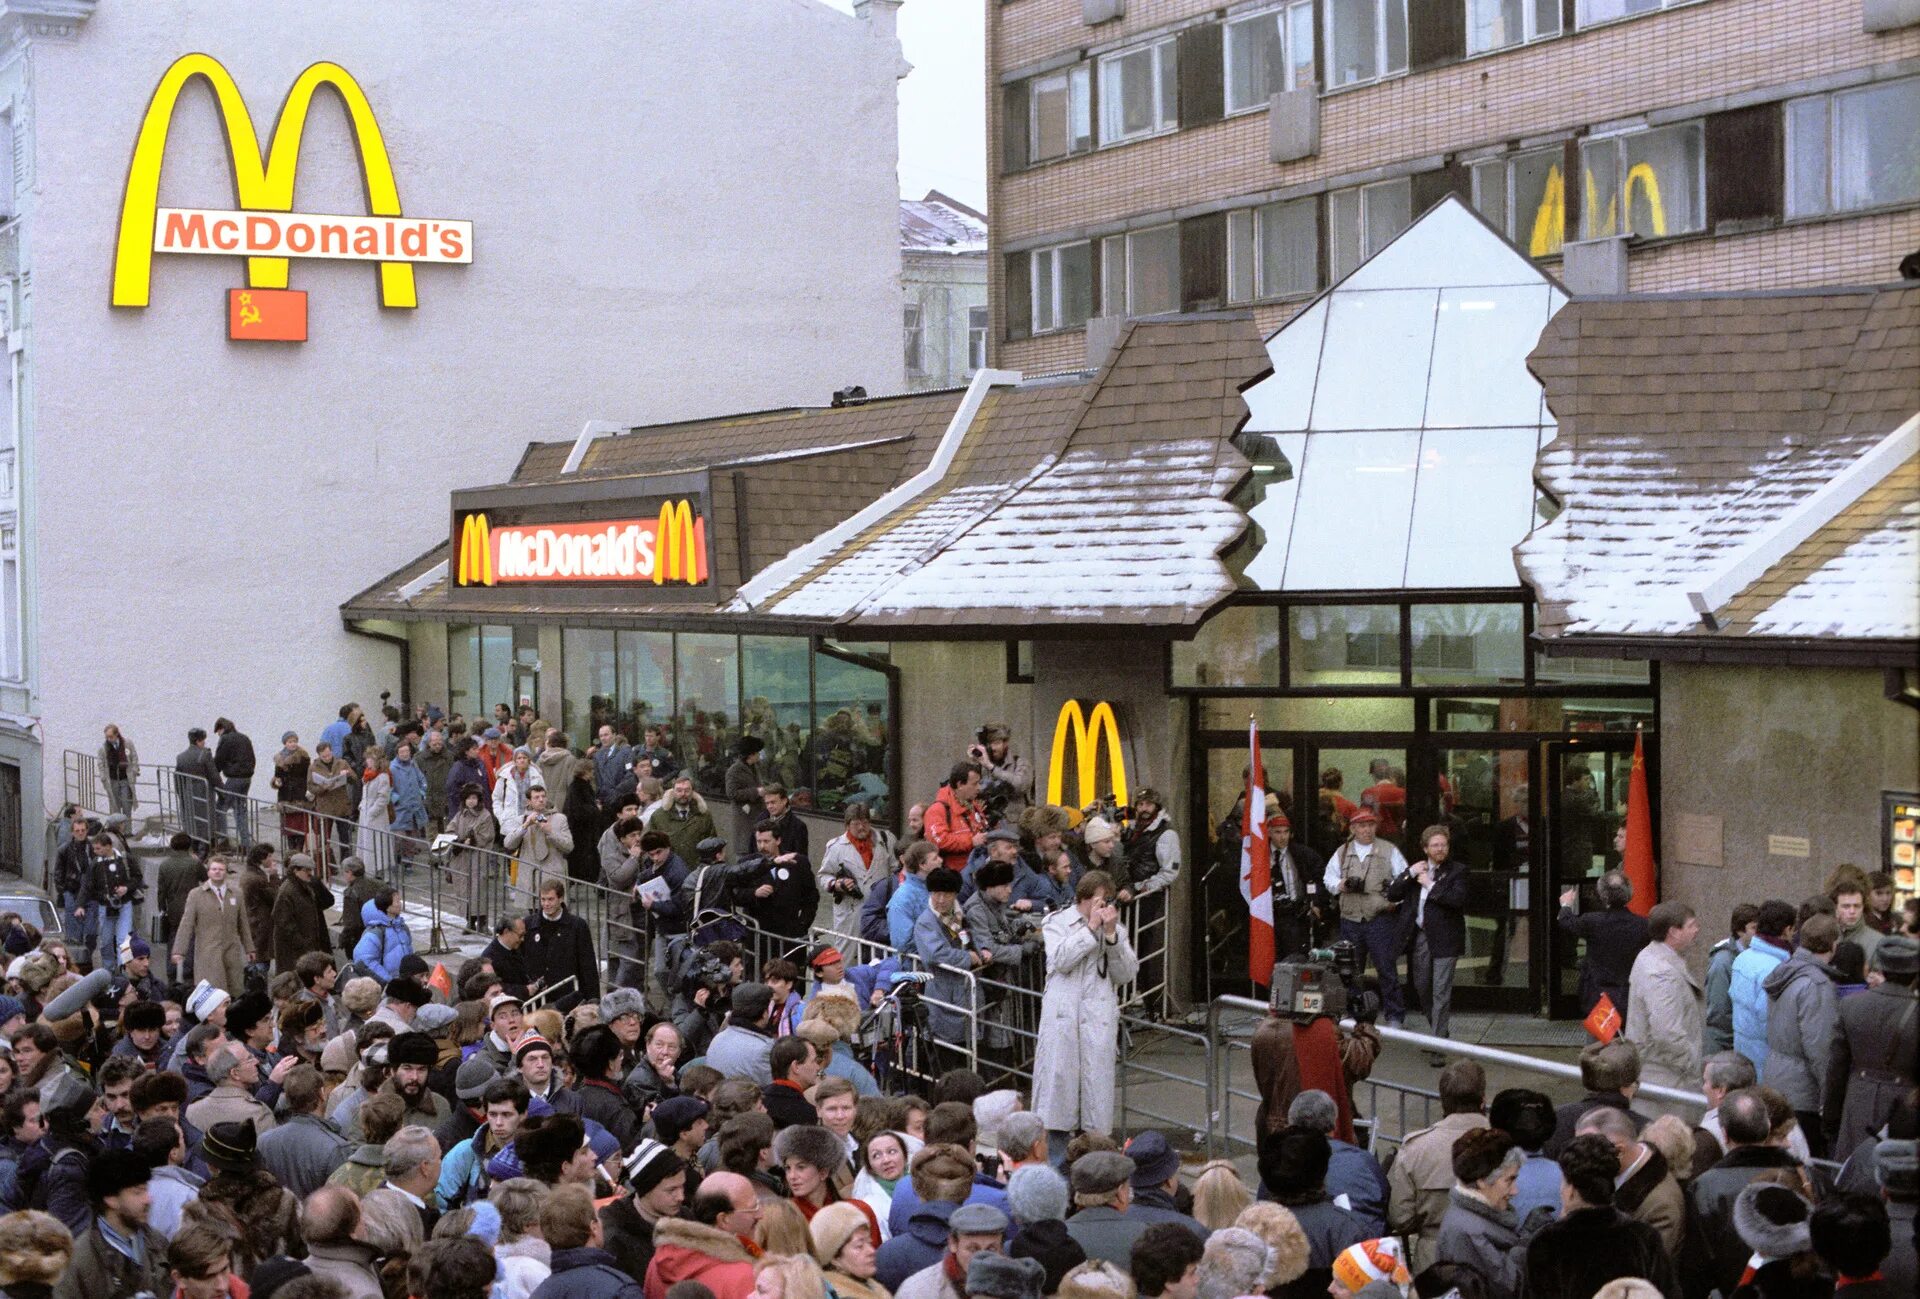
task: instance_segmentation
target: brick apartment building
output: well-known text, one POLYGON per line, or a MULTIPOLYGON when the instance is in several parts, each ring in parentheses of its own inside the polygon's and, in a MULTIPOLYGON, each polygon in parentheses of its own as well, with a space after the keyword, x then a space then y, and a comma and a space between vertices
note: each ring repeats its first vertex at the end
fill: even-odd
POLYGON ((987 0, 993 364, 1040 374, 1085 364, 1088 319, 1250 305, 1268 333, 1446 194, 1456 192, 1575 291, 1739 290, 1889 281, 1920 243, 1920 3, 1910 0, 1059 0, 987 0))

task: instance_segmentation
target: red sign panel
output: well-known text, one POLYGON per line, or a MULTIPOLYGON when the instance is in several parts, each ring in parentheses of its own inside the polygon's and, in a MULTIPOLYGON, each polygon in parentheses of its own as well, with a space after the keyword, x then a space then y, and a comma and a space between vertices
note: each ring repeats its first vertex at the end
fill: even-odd
POLYGON ((229 338, 240 341, 305 341, 308 337, 306 291, 246 288, 229 290, 229 338))

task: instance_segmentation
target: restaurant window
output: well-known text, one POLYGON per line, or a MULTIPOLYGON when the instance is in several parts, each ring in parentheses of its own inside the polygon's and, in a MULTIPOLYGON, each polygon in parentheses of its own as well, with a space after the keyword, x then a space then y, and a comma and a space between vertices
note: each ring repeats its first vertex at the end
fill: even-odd
POLYGON ((1226 80, 1225 89, 1225 111, 1229 114, 1266 107, 1274 94, 1314 85, 1313 17, 1311 0, 1298 0, 1290 4, 1228 19, 1224 26, 1226 80))
POLYGON ((697 783, 704 788, 721 789, 738 737, 738 639, 732 635, 684 633, 677 636, 676 673, 678 757, 694 772, 697 783))
POLYGON ((1523 609, 1519 604, 1465 603, 1438 605, 1413 605, 1410 614, 1412 682, 1415 686, 1466 683, 1523 686, 1526 654, 1523 630, 1523 609))
POLYGON ((1564 240, 1565 187, 1564 182, 1564 150, 1557 145, 1473 164, 1471 171, 1473 205, 1491 224, 1531 257, 1540 258, 1559 254, 1564 240))
POLYGON ((1143 137, 1173 129, 1178 125, 1177 38, 1168 38, 1105 57, 1100 62, 1100 143, 1104 145, 1143 137))
POLYGON ((1269 605, 1231 605, 1219 611, 1202 624, 1193 640, 1172 642, 1171 684, 1179 688, 1280 686, 1279 609, 1269 605))
POLYGON ((1328 220, 1331 276, 1336 283, 1388 244, 1412 223, 1411 178, 1401 178, 1328 193, 1328 220))
POLYGON ((1469 54, 1480 54, 1559 34, 1561 27, 1561 0, 1465 0, 1467 22, 1466 47, 1469 54))
POLYGON ((1582 237, 1590 239, 1626 234, 1652 238, 1696 232, 1705 228, 1704 129, 1698 122, 1585 141, 1581 147, 1582 183, 1582 237))
POLYGON ((617 633, 617 696, 627 739, 635 744, 643 742, 646 725, 658 722, 670 732, 669 747, 677 747, 677 737, 670 737, 675 714, 674 689, 674 647, 672 633, 624 630, 617 633))
POLYGON ((1032 328, 1034 333, 1071 328, 1084 324, 1092 312, 1092 278, 1091 245, 1085 241, 1036 251, 1031 254, 1032 328))
POLYGON ((739 733, 762 740, 765 745, 760 764, 763 779, 783 783, 804 807, 810 800, 802 794, 810 782, 805 769, 811 726, 808 642, 796 637, 742 636, 741 641, 742 701, 739 733))
POLYGON ((989 308, 985 306, 973 306, 968 308, 968 338, 967 371, 970 376, 986 367, 987 336, 989 328, 989 308))
POLYGON ((1035 78, 1028 81, 1028 144, 1030 161, 1041 162, 1092 148, 1091 79, 1088 66, 1081 65, 1035 78))
POLYGON ((892 724, 888 674, 875 667, 824 651, 813 654, 814 687, 812 757, 815 785, 814 805, 823 813, 837 814, 851 801, 866 802, 876 820, 891 819, 894 810, 886 757, 892 724))
POLYGON ((1330 89, 1359 84, 1406 71, 1408 65, 1407 0, 1326 0, 1327 79, 1330 89))
POLYGON ((619 727, 618 704, 617 633, 610 629, 568 628, 562 630, 562 729, 581 749, 592 743, 601 724, 619 727))
POLYGON ((1787 217, 1815 216, 1920 200, 1920 78, 1910 78, 1852 90, 1791 101, 1786 106, 1787 217))
POLYGON ((451 714, 472 718, 488 714, 491 710, 481 702, 478 628, 471 624, 452 623, 447 630, 448 707, 451 714))
POLYGON ((1535 673, 1536 681, 1541 684, 1591 684, 1645 685, 1650 682, 1650 664, 1645 660, 1552 656, 1537 652, 1535 673))
POLYGON ((1145 316, 1180 310, 1180 253, 1179 226, 1169 225, 1105 238, 1102 243, 1103 313, 1145 316))
POLYGON ((1366 606, 1311 605, 1288 609, 1289 685, 1298 688, 1355 687, 1399 687, 1401 680, 1398 649, 1400 624, 1398 607, 1388 605, 1366 606))
POLYGON ((1237 302, 1308 294, 1319 290, 1319 241, 1317 200, 1311 197, 1228 213, 1228 272, 1229 300, 1237 302))
POLYGON ((922 307, 918 304, 905 304, 903 312, 904 347, 904 359, 906 371, 910 374, 918 374, 924 372, 924 345, 922 307))

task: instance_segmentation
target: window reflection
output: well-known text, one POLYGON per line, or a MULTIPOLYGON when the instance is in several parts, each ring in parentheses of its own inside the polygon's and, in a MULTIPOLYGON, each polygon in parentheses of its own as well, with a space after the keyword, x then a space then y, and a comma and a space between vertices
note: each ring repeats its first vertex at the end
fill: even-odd
POLYGON ((1311 424, 1314 429, 1419 428, 1423 419, 1438 293, 1431 289, 1385 289, 1336 293, 1332 299, 1311 424))
POLYGON ((695 772, 696 780, 703 788, 723 788, 725 769, 732 759, 732 749, 738 737, 737 720, 739 713, 737 643, 733 636, 709 634, 681 634, 678 639, 677 665, 678 747, 679 757, 695 772))
POLYGON ((1550 287, 1539 285, 1492 288, 1447 289, 1440 291, 1430 390, 1423 423, 1428 427, 1459 427, 1536 426, 1540 418, 1538 385, 1515 379, 1525 372, 1525 360, 1538 341, 1548 317, 1550 287))
POLYGON ((866 802, 876 819, 892 816, 893 804, 886 759, 891 726, 888 680, 883 672, 827 654, 814 654, 814 686, 812 759, 815 772, 815 805, 823 812, 837 813, 852 801, 866 802))
POLYGON ((776 781, 786 786, 795 802, 804 807, 812 802, 804 765, 812 724, 809 702, 809 652, 806 642, 795 637, 741 637, 740 656, 744 693, 739 732, 761 740, 765 745, 760 762, 764 781, 776 781))
POLYGON ((1406 546, 1412 511, 1418 430, 1407 429, 1371 432, 1313 433, 1307 438, 1302 479, 1284 582, 1288 589, 1394 589, 1403 585, 1406 563, 1406 546))
POLYGON ((1523 685, 1525 656, 1522 608, 1516 604, 1413 605, 1410 612, 1412 681, 1416 686, 1462 682, 1523 685))
POLYGON ((1538 433, 1533 426, 1503 429, 1427 430, 1422 437, 1408 543, 1405 586, 1512 587, 1520 585, 1510 549, 1531 526, 1535 489, 1532 476, 1538 433))
POLYGON ((1289 636, 1290 684, 1294 686, 1398 686, 1401 678, 1399 663, 1399 610, 1393 606, 1330 606, 1299 606, 1289 610, 1289 636))
POLYGON ((1278 610, 1270 606, 1229 606, 1209 618, 1192 641, 1172 643, 1172 684, 1187 687, 1280 685, 1278 610))
POLYGON ((563 686, 562 729, 581 749, 592 742, 602 724, 614 725, 617 721, 617 636, 612 629, 565 629, 562 634, 563 686))

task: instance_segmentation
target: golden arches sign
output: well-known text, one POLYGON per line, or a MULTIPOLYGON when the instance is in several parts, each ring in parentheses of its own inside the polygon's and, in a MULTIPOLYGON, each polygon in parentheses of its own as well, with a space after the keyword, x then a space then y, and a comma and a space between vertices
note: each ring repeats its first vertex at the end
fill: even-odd
POLYGON ((494 576, 489 519, 485 513, 467 515, 462 521, 457 556, 457 586, 494 586, 494 576))
MULTIPOLYGON (((162 76, 143 119, 133 153, 119 227, 111 297, 113 306, 146 307, 150 299, 151 266, 158 214, 158 186, 173 113, 183 89, 197 77, 213 90, 226 133, 238 207, 250 211, 291 213, 300 146, 315 93, 321 86, 332 86, 345 104, 355 135, 370 213, 381 218, 402 216, 393 169, 378 123, 366 96, 352 75, 335 62, 310 65, 294 82, 283 105, 264 161, 252 118, 232 76, 217 59, 196 52, 177 59, 162 76)), ((381 301, 388 307, 412 308, 417 305, 413 266, 404 261, 379 262, 381 301)), ((255 289, 285 289, 288 279, 287 257, 253 256, 248 258, 248 284, 255 289)))
MULTIPOLYGON (((1636 189, 1643 191, 1649 214, 1648 236, 1658 237, 1667 234, 1667 223, 1657 174, 1651 164, 1643 161, 1630 166, 1620 193, 1607 197, 1604 221, 1596 216, 1602 210, 1592 171, 1583 169, 1585 213, 1596 214, 1585 221, 1590 236, 1599 238, 1630 230, 1636 189)), ((1551 166, 1528 233, 1528 252, 1534 259, 1560 253, 1566 234, 1566 187, 1560 166, 1551 166)))
POLYGON ((696 585, 706 581, 706 562, 703 519, 696 521, 690 504, 686 499, 662 502, 657 522, 656 543, 657 552, 653 568, 652 580, 657 586, 671 580, 696 585))
POLYGON ((1077 762, 1078 800, 1069 806, 1084 807, 1096 801, 1098 794, 1099 757, 1103 742, 1107 753, 1109 783, 1114 800, 1123 805, 1129 802, 1129 790, 1118 721, 1112 705, 1105 701, 1096 702, 1089 711, 1083 711, 1080 701, 1071 698, 1062 705, 1055 726, 1050 757, 1046 800, 1053 805, 1066 805, 1063 799, 1068 743, 1070 739, 1077 762))

